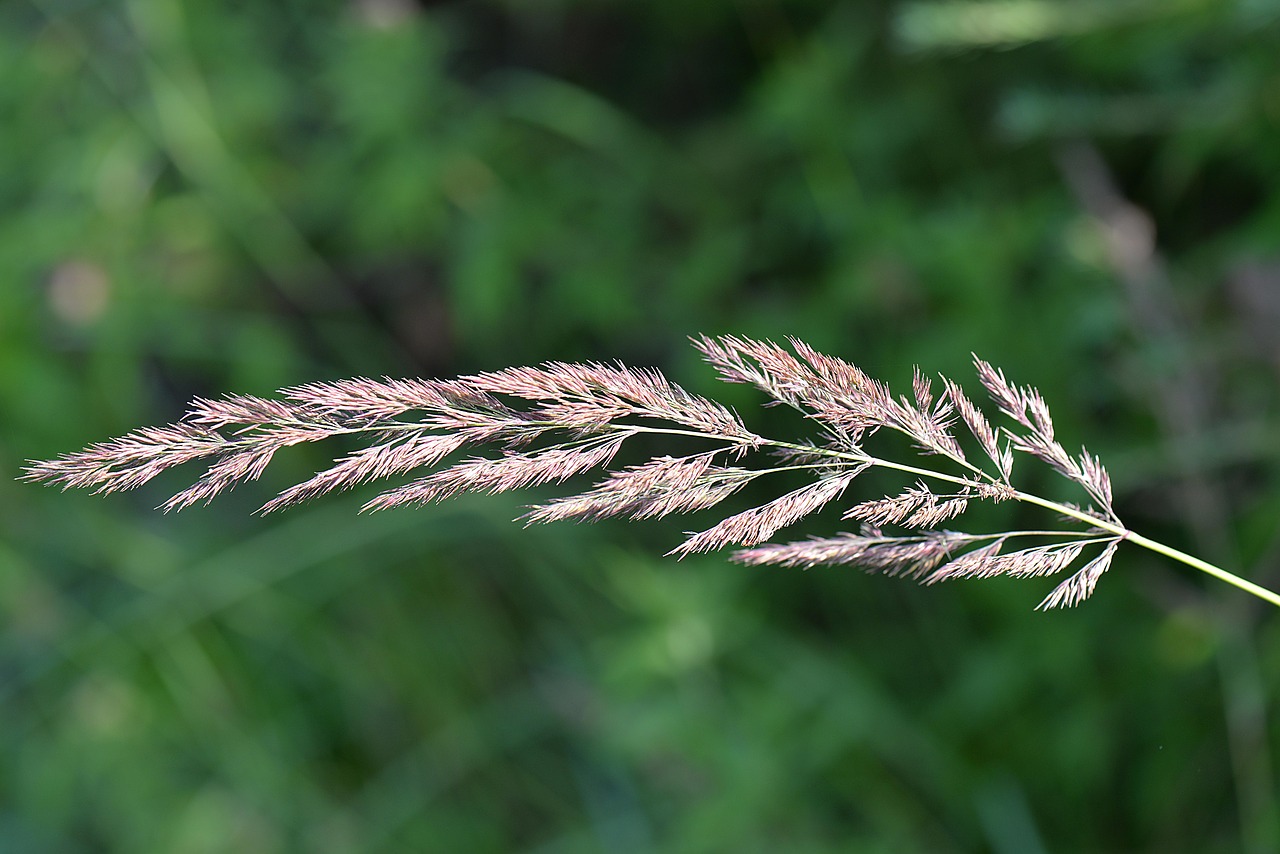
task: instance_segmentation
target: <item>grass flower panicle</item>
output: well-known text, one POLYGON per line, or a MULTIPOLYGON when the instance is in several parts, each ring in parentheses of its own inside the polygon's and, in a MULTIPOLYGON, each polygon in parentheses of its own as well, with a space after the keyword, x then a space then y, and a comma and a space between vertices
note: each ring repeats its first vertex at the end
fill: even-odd
POLYGON ((1061 581, 1038 607, 1075 606, 1089 597, 1125 539, 1187 564, 1280 606, 1280 597, 1226 571, 1128 530, 1114 511, 1111 481, 1101 461, 1083 448, 1073 456, 1058 442, 1047 404, 1035 388, 1013 385, 1002 371, 975 357, 978 379, 995 406, 1014 425, 996 428, 957 383, 943 376, 940 390, 917 368, 910 395, 896 395, 856 366, 790 338, 790 349, 765 339, 702 336, 693 343, 725 382, 752 384, 772 400, 800 411, 820 429, 817 439, 804 445, 757 436, 730 408, 676 386, 658 371, 593 363, 510 368, 447 380, 351 379, 282 389, 279 400, 234 394, 217 400, 196 399, 181 421, 142 430, 26 467, 24 479, 108 492, 137 488, 169 468, 197 460, 209 461, 207 471, 161 506, 167 511, 207 502, 239 483, 258 479, 278 449, 342 435, 363 436, 368 444, 266 502, 260 512, 270 512, 380 479, 425 472, 368 500, 365 511, 431 503, 465 492, 497 493, 565 480, 602 467, 606 476, 584 491, 532 506, 523 518, 529 523, 655 518, 712 508, 766 473, 804 470, 812 481, 762 505, 736 513, 688 537, 669 552, 679 556, 743 545, 732 557, 743 564, 800 567, 846 563, 931 584, 958 578, 1060 576, 1087 554, 1084 565, 1061 581), (917 480, 899 494, 854 503, 841 517, 861 523, 859 532, 778 544, 765 541, 844 495, 858 475, 871 468, 893 469, 917 480), (1064 517, 1076 527, 972 535, 938 528, 964 515, 973 502, 1012 500, 1035 505, 1064 517), (1011 481, 1017 454, 1038 460, 1079 486, 1089 501, 1080 507, 1018 491, 1011 481), (625 441, 642 433, 701 438, 713 443, 708 450, 610 469, 625 441), (921 458, 910 464, 873 455, 866 444, 881 429, 909 437, 921 458), (751 469, 739 463, 765 451, 772 463, 751 469), (446 458, 479 447, 497 448, 495 455, 446 458))

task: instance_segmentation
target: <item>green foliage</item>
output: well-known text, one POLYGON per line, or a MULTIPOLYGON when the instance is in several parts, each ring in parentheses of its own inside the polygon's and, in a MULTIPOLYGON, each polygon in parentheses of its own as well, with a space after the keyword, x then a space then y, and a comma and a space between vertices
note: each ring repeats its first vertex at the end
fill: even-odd
MULTIPOLYGON (((696 332, 801 337, 901 386, 914 362, 961 375, 973 349, 1044 391, 1069 448, 1084 441, 1112 467, 1123 517, 1274 587, 1276 550, 1277 202, 1275 3, 1094 3, 1065 15, 1066 2, 561 2, 204 4, 172 0, 88 4, 38 0, 0 10, 0 472, 173 416, 191 393, 250 392, 351 375, 449 375, 557 358, 658 363, 678 382, 706 391, 684 336, 696 332), (1063 146, 1083 139, 1098 147, 1122 195, 1152 218, 1168 278, 1153 318, 1109 261, 1106 232, 1068 189, 1063 146)), ((1280 625, 1128 551, 1111 571, 1108 595, 1054 617, 1029 612, 1020 586, 996 582, 920 589, 847 571, 759 570, 704 557, 679 563, 645 557, 682 539, 666 526, 518 529, 516 504, 497 498, 361 518, 356 495, 264 521, 247 512, 327 459, 298 448, 262 488, 176 517, 151 513, 172 484, 108 501, 0 481, 0 848, 22 851, 829 851, 1275 850, 1279 728, 1266 705, 1280 683, 1280 625)))

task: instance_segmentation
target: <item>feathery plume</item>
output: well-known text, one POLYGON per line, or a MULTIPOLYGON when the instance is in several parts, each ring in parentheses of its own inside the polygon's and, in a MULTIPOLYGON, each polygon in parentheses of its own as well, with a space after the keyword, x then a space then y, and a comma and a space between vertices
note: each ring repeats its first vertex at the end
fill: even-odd
POLYGON ((786 345, 739 336, 697 337, 692 343, 726 382, 752 384, 772 400, 798 409, 823 430, 817 441, 789 442, 758 436, 729 408, 674 384, 658 371, 617 364, 549 362, 537 367, 514 367, 446 380, 357 378, 289 387, 276 398, 240 395, 194 400, 182 420, 166 426, 149 427, 26 467, 23 479, 107 492, 139 488, 167 469, 203 459, 208 469, 161 505, 171 511, 209 500, 243 482, 257 480, 280 448, 344 436, 365 444, 264 503, 265 514, 374 481, 409 475, 409 481, 384 489, 363 505, 366 511, 433 502, 466 492, 499 492, 561 482, 603 466, 606 475, 587 490, 533 504, 523 518, 530 524, 565 520, 646 519, 707 510, 736 495, 746 484, 775 471, 804 471, 814 480, 768 502, 733 513, 685 539, 670 552, 679 556, 740 545, 732 558, 742 564, 805 567, 843 563, 933 584, 945 580, 999 576, 1035 578, 1064 572, 1088 550, 1101 549, 1040 602, 1040 609, 1075 606, 1090 596, 1123 539, 1166 554, 1280 605, 1277 595, 1126 529, 1114 510, 1111 480, 1100 460, 1084 449, 1072 457, 1058 440, 1048 407, 1037 389, 1012 384, 1001 370, 974 356, 978 379, 997 409, 1014 424, 997 430, 959 384, 944 376, 936 393, 933 380, 916 368, 910 395, 896 395, 856 366, 791 337, 786 345), (764 541, 840 498, 857 476, 872 466, 918 478, 899 493, 852 503, 841 516, 862 523, 862 531, 779 544, 764 541), (974 502, 1013 500, 1057 512, 1070 524, 1059 530, 966 534, 937 528, 963 515, 974 502), (1015 452, 1039 460, 1080 487, 1089 501, 1080 507, 1020 492, 1011 481, 1015 452), (641 433, 703 439, 707 449, 611 468, 629 439, 641 433), (880 430, 909 438, 922 459, 910 464, 876 456, 867 446, 880 430), (492 447, 497 455, 449 459, 463 450, 492 447), (770 458, 762 465, 727 465, 761 453, 770 458), (1031 538, 1032 545, 1006 553, 1014 538, 1031 538))

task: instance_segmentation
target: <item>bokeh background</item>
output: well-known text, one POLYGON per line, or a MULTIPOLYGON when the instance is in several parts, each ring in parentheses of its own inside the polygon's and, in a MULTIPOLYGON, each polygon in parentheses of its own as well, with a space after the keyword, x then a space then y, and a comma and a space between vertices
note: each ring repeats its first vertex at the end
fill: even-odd
MULTIPOLYGON (((1128 523, 1273 587, 1280 584, 1280 423, 1280 4, 1272 0, 795 0, 530 0, 201 3, 190 0, 16 0, 0 10, 0 850, 19 852, 1159 851, 1266 852, 1280 849, 1276 780, 1280 616, 1239 593, 1137 549, 1124 550, 1086 607, 1047 615, 1032 610, 1051 582, 968 582, 925 589, 847 568, 803 571, 733 566, 720 555, 662 559, 691 522, 528 528, 509 522, 532 496, 462 499, 440 507, 357 516, 364 493, 328 498, 267 520, 250 511, 344 448, 296 449, 257 483, 202 509, 166 516, 152 510, 185 476, 110 499, 14 483, 22 463, 180 415, 188 398, 358 375, 445 375, 557 359, 625 359, 737 406, 756 429, 795 429, 746 388, 719 386, 685 341, 694 332, 800 337, 899 384, 916 364, 971 382, 971 350, 1044 390, 1069 447, 1085 441, 1110 464, 1128 523)), ((1044 524, 1016 508, 995 508, 973 525, 1044 524)), ((1070 489, 1024 465, 1025 486, 1070 500, 1070 489)), ((792 534, 837 530, 831 511, 792 534)))

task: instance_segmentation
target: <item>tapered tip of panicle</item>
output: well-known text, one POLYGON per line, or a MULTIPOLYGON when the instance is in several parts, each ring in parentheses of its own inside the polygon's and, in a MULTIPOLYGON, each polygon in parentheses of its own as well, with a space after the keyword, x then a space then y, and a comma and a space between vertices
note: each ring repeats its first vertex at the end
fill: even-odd
MULTIPOLYGON (((682 545, 671 549, 664 553, 663 557, 675 557, 677 561, 682 561, 691 551, 682 545)), ((683 532, 688 536, 692 536, 697 532, 683 532)))
POLYGON ((694 348, 705 355, 717 346, 717 339, 704 333, 698 333, 687 337, 694 348))
POLYGON ((37 482, 49 479, 51 476, 45 469, 46 463, 39 461, 30 459, 25 461, 20 470, 20 474, 15 479, 19 481, 28 482, 37 482))
POLYGON ((281 500, 278 496, 266 502, 260 507, 253 511, 253 515, 261 516, 265 517, 289 506, 293 503, 281 500))
POLYGON ((94 477, 92 471, 86 471, 81 455, 65 454, 51 460, 26 460, 15 480, 28 483, 39 483, 51 486, 59 486, 63 492, 73 487, 91 487, 100 482, 99 478, 94 477))

